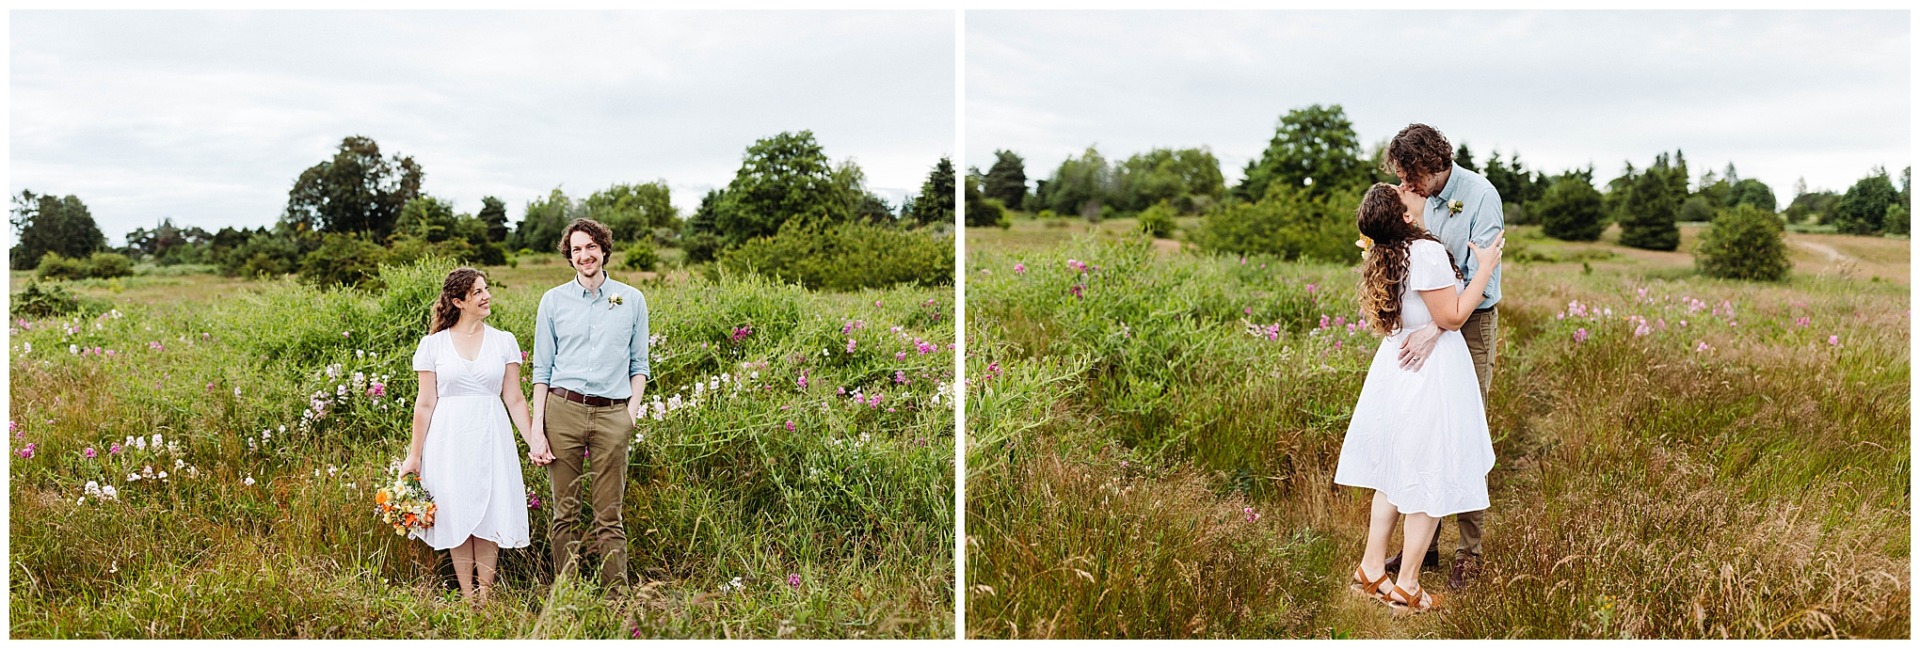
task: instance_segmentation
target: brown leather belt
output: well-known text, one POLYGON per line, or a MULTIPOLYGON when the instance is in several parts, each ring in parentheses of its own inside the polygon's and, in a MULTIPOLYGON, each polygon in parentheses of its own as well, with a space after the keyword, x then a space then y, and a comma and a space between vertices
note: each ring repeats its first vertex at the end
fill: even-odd
POLYGON ((566 400, 593 407, 603 407, 627 403, 628 399, 612 399, 578 393, 557 387, 549 388, 549 393, 566 400))

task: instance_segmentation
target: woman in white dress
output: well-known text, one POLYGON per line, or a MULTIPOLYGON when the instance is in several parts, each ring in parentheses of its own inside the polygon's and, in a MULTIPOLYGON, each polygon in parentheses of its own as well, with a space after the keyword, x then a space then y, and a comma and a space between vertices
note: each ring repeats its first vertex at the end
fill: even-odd
POLYGON ((483 604, 493 583, 498 549, 526 547, 530 539, 524 484, 511 427, 519 427, 535 465, 552 460, 544 435, 531 429, 527 403, 520 387, 521 354, 514 334, 487 326, 491 297, 485 278, 478 270, 463 267, 450 272, 432 312, 429 335, 422 339, 412 361, 419 378, 410 449, 400 473, 416 473, 438 507, 433 526, 411 535, 450 553, 463 597, 483 604))
POLYGON ((1422 557, 1441 517, 1488 508, 1485 476, 1495 461, 1473 362, 1459 329, 1471 314, 1500 258, 1504 235, 1484 248, 1468 243, 1479 262, 1475 275, 1463 289, 1450 253, 1424 226, 1424 198, 1388 184, 1376 184, 1365 194, 1358 212, 1358 229, 1373 242, 1362 263, 1361 304, 1371 329, 1386 335, 1370 366, 1340 453, 1334 482, 1374 490, 1366 548, 1352 579, 1353 590, 1404 610, 1421 613, 1439 606, 1442 598, 1419 587, 1420 561, 1405 561, 1391 584, 1385 570, 1389 542, 1397 519, 1405 514, 1402 556, 1422 557), (1396 354, 1405 335, 1429 325, 1445 330, 1427 361, 1417 372, 1401 368, 1396 354))

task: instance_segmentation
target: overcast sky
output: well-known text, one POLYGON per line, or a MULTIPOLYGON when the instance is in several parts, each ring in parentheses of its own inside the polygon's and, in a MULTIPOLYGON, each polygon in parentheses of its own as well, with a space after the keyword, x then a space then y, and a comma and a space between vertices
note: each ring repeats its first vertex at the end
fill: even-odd
POLYGON ((1457 144, 1466 142, 1482 165, 1491 151, 1518 152, 1528 168, 1556 172, 1593 163, 1600 183, 1618 175, 1626 160, 1643 167, 1660 151, 1683 150, 1693 176, 1734 163, 1741 175, 1771 184, 1783 208, 1801 176, 1812 189, 1844 190, 1879 164, 1896 176, 1910 163, 1910 39, 1907 12, 968 12, 967 21, 966 163, 986 170, 996 149, 1010 149, 1026 158, 1029 179, 1048 178, 1063 159, 1095 143, 1111 162, 1156 147, 1211 147, 1231 185, 1264 149, 1284 112, 1317 103, 1343 105, 1365 147, 1384 141, 1410 122, 1431 123, 1457 144))
POLYGON ((290 186, 303 169, 330 158, 345 135, 373 137, 384 154, 406 153, 425 168, 425 192, 453 200, 458 211, 475 212, 486 194, 500 197, 517 223, 527 202, 559 186, 576 198, 619 182, 667 181, 682 214, 691 213, 703 193, 730 181, 746 148, 759 138, 809 128, 835 162, 851 157, 866 171, 870 188, 895 203, 918 188, 940 156, 954 155, 954 12, 15 12, 11 13, 10 190, 81 197, 114 245, 135 227, 152 227, 163 217, 208 228, 269 225, 283 212, 290 186))

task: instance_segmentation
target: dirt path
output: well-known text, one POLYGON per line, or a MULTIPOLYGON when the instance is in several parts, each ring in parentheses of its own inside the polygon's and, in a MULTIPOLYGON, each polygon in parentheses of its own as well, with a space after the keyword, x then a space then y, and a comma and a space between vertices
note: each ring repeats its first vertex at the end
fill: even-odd
POLYGON ((1858 260, 1841 252, 1835 248, 1826 244, 1801 238, 1791 238, 1791 242, 1809 250, 1825 255, 1828 261, 1832 263, 1838 263, 1858 260))

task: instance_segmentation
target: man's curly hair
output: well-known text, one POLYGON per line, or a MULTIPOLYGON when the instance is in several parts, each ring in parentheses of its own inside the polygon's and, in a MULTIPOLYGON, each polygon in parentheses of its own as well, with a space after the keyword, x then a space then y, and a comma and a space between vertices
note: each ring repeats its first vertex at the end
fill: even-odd
POLYGON ((1384 158, 1385 171, 1399 176, 1414 189, 1424 192, 1426 178, 1449 170, 1453 163, 1453 149, 1444 135, 1432 127, 1424 124, 1414 123, 1404 128, 1393 137, 1388 146, 1384 158))

